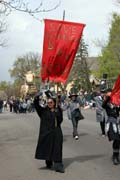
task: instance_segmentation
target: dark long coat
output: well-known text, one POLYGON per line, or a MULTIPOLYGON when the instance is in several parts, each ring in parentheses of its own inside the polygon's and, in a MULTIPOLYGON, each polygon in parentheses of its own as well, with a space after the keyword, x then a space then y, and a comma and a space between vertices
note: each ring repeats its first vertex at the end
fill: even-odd
POLYGON ((40 106, 39 103, 39 97, 36 97, 34 100, 35 110, 36 108, 37 113, 41 120, 40 123, 40 128, 38 140, 35 156, 36 159, 49 160, 51 160, 57 162, 61 162, 62 160, 62 152, 63 136, 61 128, 61 124, 63 120, 63 116, 62 111, 60 108, 56 108, 55 111, 56 112, 51 112, 49 108, 47 106, 45 107, 40 106))
POLYGON ((107 126, 106 130, 107 128, 107 133, 109 141, 115 140, 119 140, 120 142, 120 131, 118 120, 117 118, 119 117, 120 107, 116 106, 116 105, 111 103, 110 100, 110 96, 107 96, 102 105, 103 109, 104 107, 107 113, 108 119, 107 118, 107 123, 106 128, 107 126))

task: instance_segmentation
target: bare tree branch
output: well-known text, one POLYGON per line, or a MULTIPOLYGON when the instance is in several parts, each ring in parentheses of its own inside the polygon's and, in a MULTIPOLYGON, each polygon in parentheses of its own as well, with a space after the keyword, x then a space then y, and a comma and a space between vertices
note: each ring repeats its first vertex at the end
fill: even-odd
POLYGON ((4 15, 4 17, 8 15, 14 10, 19 11, 24 13, 28 13, 31 16, 38 20, 40 20, 40 18, 36 18, 38 17, 36 15, 43 12, 49 12, 54 10, 60 6, 61 0, 56 0, 56 3, 51 2, 47 0, 0 0, 0 47, 4 47, 6 44, 6 40, 5 40, 1 37, 4 32, 6 31, 7 27, 5 21, 3 17, 4 15))
POLYGON ((5 33, 7 29, 7 26, 4 19, 4 16, 3 16, 5 12, 5 8, 4 10, 2 9, 0 9, 0 47, 5 47, 6 45, 6 41, 3 37, 3 35, 2 37, 3 33, 5 33))
POLYGON ((37 6, 38 7, 32 8, 30 6, 30 2, 29 2, 30 0, 27 2, 26 1, 28 0, 0 0, 0 5, 3 5, 5 9, 6 7, 8 11, 16 10, 18 11, 25 12, 31 15, 36 14, 43 12, 49 12, 54 10, 60 6, 61 0, 57 0, 58 2, 52 7, 49 6, 48 10, 47 8, 44 8, 44 4, 43 1, 45 0, 41 0, 37 6))

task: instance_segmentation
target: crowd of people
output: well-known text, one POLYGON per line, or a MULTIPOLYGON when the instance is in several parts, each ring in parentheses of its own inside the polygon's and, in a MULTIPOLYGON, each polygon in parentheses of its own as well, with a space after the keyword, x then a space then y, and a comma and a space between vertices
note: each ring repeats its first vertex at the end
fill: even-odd
MULTIPOLYGON (((107 134, 108 138, 108 140, 113 142, 112 145, 113 154, 112 155, 113 164, 115 165, 119 165, 120 163, 119 152, 120 154, 120 106, 116 105, 111 102, 111 95, 112 89, 108 88, 109 89, 100 89, 99 91, 94 98, 95 99, 96 113, 96 120, 100 123, 101 133, 101 134, 104 138, 107 134)), ((90 105, 86 107, 90 107, 90 105)))
MULTIPOLYGON (((27 96, 29 97, 25 98, 23 98, 11 97, 7 99, 4 99, 0 98, 0 113, 7 111, 18 113, 34 112, 34 106, 33 99, 35 98, 27 96)), ((81 101, 80 104, 84 105, 82 106, 89 105, 90 103, 91 107, 91 108, 95 106, 94 95, 94 93, 93 92, 89 93, 85 92, 81 92, 79 93, 80 101, 81 101)), ((66 90, 63 94, 60 92, 58 92, 58 97, 63 104, 64 102, 69 95, 67 91, 66 90)))
POLYGON ((34 112, 35 110, 34 106, 33 99, 32 97, 23 98, 19 98, 11 97, 9 99, 5 100, 0 99, 0 113, 2 113, 6 111, 15 113, 18 114, 16 113, 21 113, 34 112))
POLYGON ((0 100, 0 113, 9 108, 9 112, 20 113, 32 112, 36 111, 40 119, 40 128, 37 146, 36 149, 35 158, 38 159, 45 160, 46 167, 50 170, 53 166, 56 172, 64 173, 64 169, 62 153, 63 145, 63 135, 61 127, 61 124, 63 120, 63 111, 67 111, 67 115, 71 122, 73 129, 73 138, 77 140, 79 139, 78 126, 80 120, 85 119, 81 112, 81 107, 86 110, 86 109, 91 108, 95 110, 96 114, 96 121, 100 123, 101 134, 103 138, 104 137, 108 136, 108 140, 113 142, 112 146, 113 152, 112 158, 113 160, 113 164, 116 165, 120 164, 119 154, 120 148, 120 128, 119 115, 120 107, 113 104, 110 102, 111 89, 99 89, 98 91, 90 93, 84 92, 77 93, 77 92, 73 87, 69 93, 66 91, 63 93, 58 92, 58 94, 53 93, 49 90, 42 92, 37 93, 34 98, 29 97, 25 99, 13 99, 11 98, 6 101, 0 100))
POLYGON ((75 140, 79 140, 78 126, 79 120, 84 119, 84 117, 81 112, 81 107, 85 108, 83 109, 94 108, 96 111, 96 119, 100 124, 101 131, 101 135, 104 137, 108 136, 108 140, 113 142, 112 146, 113 152, 112 158, 113 160, 113 164, 116 165, 120 164, 119 154, 120 148, 120 128, 119 115, 120 107, 117 106, 112 104, 110 100, 111 89, 102 90, 100 88, 94 95, 91 99, 87 96, 82 98, 73 90, 67 95, 66 93, 61 95, 59 93, 57 97, 57 101, 56 103, 56 99, 54 99, 52 95, 50 96, 48 92, 47 95, 48 97, 45 104, 45 102, 43 103, 41 96, 43 95, 38 93, 34 100, 35 108, 41 120, 40 126, 40 130, 36 152, 35 158, 45 160, 46 164, 46 167, 51 169, 54 163, 54 167, 55 171, 63 173, 64 172, 64 168, 62 160, 62 151, 63 137, 61 128, 61 124, 63 120, 63 111, 67 110, 68 118, 71 120, 73 128, 73 138, 75 138, 75 140), (57 148, 56 146, 57 143, 57 148))

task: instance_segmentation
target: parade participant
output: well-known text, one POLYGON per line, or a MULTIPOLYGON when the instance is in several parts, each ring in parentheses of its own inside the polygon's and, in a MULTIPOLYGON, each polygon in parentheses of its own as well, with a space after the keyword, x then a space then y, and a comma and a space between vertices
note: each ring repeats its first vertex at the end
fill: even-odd
POLYGON ((13 98, 10 98, 8 101, 9 106, 10 110, 11 113, 13 110, 13 98))
POLYGON ((106 93, 106 97, 102 105, 103 108, 105 108, 108 118, 106 125, 106 130, 108 137, 109 141, 113 141, 113 145, 112 146, 113 150, 113 154, 112 158, 113 160, 113 164, 116 165, 120 164, 119 154, 120 148, 120 130, 118 120, 119 112, 120 108, 114 104, 112 104, 110 100, 111 100, 110 95, 111 95, 111 91, 113 90, 109 89, 108 89, 106 93))
POLYGON ((3 101, 4 100, 0 99, 0 113, 2 113, 3 109, 3 101))
POLYGON ((80 107, 82 104, 79 98, 78 97, 77 93, 76 92, 72 92, 75 90, 72 90, 71 94, 69 95, 70 101, 68 104, 67 113, 68 111, 68 120, 69 118, 72 122, 73 128, 73 137, 77 140, 79 139, 78 130, 78 124, 79 120, 84 119, 83 114, 82 116, 80 107))
POLYGON ((105 123, 107 119, 107 115, 105 110, 102 106, 103 100, 104 100, 105 90, 100 90, 100 93, 97 94, 95 98, 94 96, 94 98, 96 106, 96 119, 98 123, 99 121, 101 130, 102 134, 102 137, 105 137, 105 123))
POLYGON ((35 158, 38 159, 45 160, 46 166, 47 168, 51 169, 53 165, 56 172, 64 173, 64 169, 62 161, 62 152, 63 140, 63 136, 61 128, 61 124, 63 120, 63 116, 61 108, 58 106, 56 106, 56 99, 52 97, 48 97, 47 102, 47 104, 42 104, 40 100, 41 96, 42 98, 42 93, 39 93, 39 94, 35 96, 34 101, 35 108, 39 117, 40 117, 40 129, 37 147, 36 149, 35 158))

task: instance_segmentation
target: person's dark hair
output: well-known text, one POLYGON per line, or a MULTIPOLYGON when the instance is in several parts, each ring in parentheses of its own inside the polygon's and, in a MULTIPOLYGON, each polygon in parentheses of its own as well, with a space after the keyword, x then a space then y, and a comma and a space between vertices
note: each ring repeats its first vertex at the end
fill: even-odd
POLYGON ((53 101, 56 107, 56 98, 50 97, 46 100, 53 100, 53 101))
POLYGON ((106 88, 106 93, 111 92, 113 91, 111 90, 113 89, 109 88, 107 90, 106 88))
POLYGON ((105 89, 101 89, 100 92, 102 93, 106 93, 106 90, 105 89))

